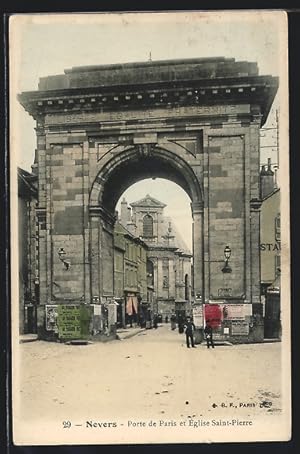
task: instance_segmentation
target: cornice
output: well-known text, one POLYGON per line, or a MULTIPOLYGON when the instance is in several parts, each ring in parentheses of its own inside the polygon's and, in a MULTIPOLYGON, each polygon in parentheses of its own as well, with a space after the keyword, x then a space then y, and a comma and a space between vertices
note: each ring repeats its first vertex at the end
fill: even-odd
POLYGON ((23 107, 36 119, 47 114, 100 111, 107 111, 163 107, 167 108, 183 106, 240 104, 244 103, 260 105, 263 114, 262 123, 265 121, 274 98, 278 87, 278 78, 270 76, 253 76, 245 77, 191 80, 185 80, 127 85, 81 88, 77 88, 28 92, 21 93, 18 98, 23 107))

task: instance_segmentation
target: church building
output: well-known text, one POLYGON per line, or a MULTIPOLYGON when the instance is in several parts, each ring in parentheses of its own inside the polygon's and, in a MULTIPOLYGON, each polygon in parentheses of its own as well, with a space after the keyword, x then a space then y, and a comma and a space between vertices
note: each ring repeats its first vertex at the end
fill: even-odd
POLYGON ((191 309, 191 275, 192 266, 191 261, 192 255, 169 217, 164 215, 164 209, 166 205, 147 194, 144 198, 128 205, 124 197, 121 203, 121 217, 120 221, 133 235, 142 239, 148 246, 148 273, 153 274, 154 280, 154 299, 153 310, 162 316, 164 320, 166 316, 170 317, 172 311, 176 311, 177 315, 190 313, 191 309), (153 269, 149 269, 149 264, 153 269))

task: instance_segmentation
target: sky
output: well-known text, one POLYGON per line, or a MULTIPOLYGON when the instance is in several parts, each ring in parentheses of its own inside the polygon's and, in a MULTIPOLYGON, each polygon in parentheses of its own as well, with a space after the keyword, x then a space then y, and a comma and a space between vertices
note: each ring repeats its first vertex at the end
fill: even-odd
MULTIPOLYGON (((282 48, 286 45, 282 29, 285 24, 284 12, 242 12, 209 12, 211 13, 195 12, 168 13, 76 14, 58 14, 14 15, 10 20, 10 26, 11 122, 14 131, 11 140, 15 163, 30 172, 36 146, 34 121, 17 102, 16 93, 37 89, 39 78, 48 75, 62 74, 65 69, 78 66, 132 62, 149 60, 150 54, 153 61, 167 59, 203 57, 224 57, 257 62, 260 74, 267 75, 280 76, 282 69, 282 48)), ((125 192, 130 202, 143 197, 148 193, 167 204, 166 214, 179 218, 178 228, 191 247, 191 216, 188 196, 178 186, 165 180, 158 179, 141 181, 125 192)), ((276 161, 276 154, 274 150, 267 148, 262 150, 262 164, 271 154, 272 162, 276 161)), ((263 139, 267 145, 275 143, 270 131, 268 137, 263 139)), ((274 104, 273 112, 279 105, 278 96, 274 104)), ((274 113, 267 124, 274 124, 274 113)))

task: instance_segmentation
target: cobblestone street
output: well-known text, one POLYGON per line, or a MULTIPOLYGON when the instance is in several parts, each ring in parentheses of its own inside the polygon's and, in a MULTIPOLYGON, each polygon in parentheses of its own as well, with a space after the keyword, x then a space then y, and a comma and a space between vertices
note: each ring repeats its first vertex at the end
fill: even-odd
POLYGON ((227 415, 244 417, 255 414, 269 415, 280 412, 280 360, 281 343, 227 346, 217 346, 214 350, 206 348, 204 344, 194 349, 186 349, 184 336, 164 325, 155 330, 146 330, 129 339, 80 346, 76 346, 38 341, 20 345, 21 355, 21 417, 31 420, 40 420, 45 417, 66 420, 73 416, 74 422, 91 417, 111 419, 117 418, 174 417, 210 417, 227 415), (272 407, 259 407, 263 401, 271 402, 272 407))

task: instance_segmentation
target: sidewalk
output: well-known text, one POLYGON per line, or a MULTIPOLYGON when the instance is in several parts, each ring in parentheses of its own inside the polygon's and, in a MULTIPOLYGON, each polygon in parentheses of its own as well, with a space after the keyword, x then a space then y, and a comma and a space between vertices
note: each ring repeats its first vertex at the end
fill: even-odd
MULTIPOLYGON (((118 329, 117 332, 117 337, 121 340, 127 339, 145 331, 147 330, 144 328, 137 327, 135 328, 118 329)), ((23 334, 19 336, 19 341, 20 345, 22 343, 33 342, 38 340, 37 334, 23 334)))
POLYGON ((37 334, 33 334, 31 333, 29 334, 21 334, 19 337, 19 343, 33 342, 37 340, 38 339, 37 334))
POLYGON ((264 338, 263 343, 268 343, 281 342, 281 339, 279 338, 264 338))
POLYGON ((131 327, 133 328, 121 328, 117 330, 117 336, 119 340, 124 340, 132 337, 140 333, 142 333, 146 331, 146 328, 136 327, 137 328, 131 327))

